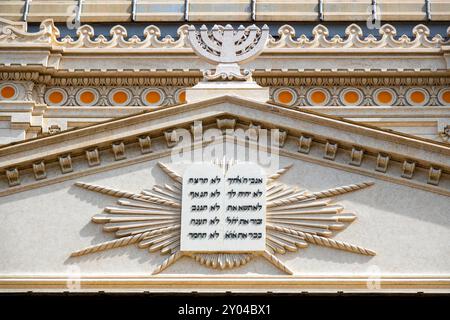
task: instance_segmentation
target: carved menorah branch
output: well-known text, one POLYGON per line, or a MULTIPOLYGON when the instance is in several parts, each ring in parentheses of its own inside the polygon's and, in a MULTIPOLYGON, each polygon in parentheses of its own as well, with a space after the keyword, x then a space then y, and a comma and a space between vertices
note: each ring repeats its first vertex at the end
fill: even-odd
POLYGON ((242 25, 235 31, 232 26, 228 24, 225 27, 216 25, 209 31, 205 25, 201 26, 198 32, 192 24, 188 29, 188 38, 192 48, 196 54, 211 63, 217 65, 216 70, 208 70, 204 71, 204 78, 209 81, 216 80, 251 80, 251 70, 245 70, 241 72, 239 65, 250 61, 254 59, 262 52, 269 38, 269 28, 265 24, 261 29, 254 25, 244 28, 242 25))

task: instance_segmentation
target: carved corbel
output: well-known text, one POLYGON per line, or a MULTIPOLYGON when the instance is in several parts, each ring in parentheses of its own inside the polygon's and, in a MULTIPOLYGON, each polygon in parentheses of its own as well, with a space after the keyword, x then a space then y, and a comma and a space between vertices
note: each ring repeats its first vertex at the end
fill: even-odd
POLYGON ((66 154, 68 155, 63 155, 59 157, 59 162, 61 170, 61 171, 63 174, 68 173, 73 171, 72 160, 70 154, 66 154))
POLYGON ((441 176, 442 170, 438 168, 432 167, 431 166, 428 175, 428 179, 427 183, 430 184, 434 185, 438 185, 441 176))
POLYGON ((33 163, 33 170, 36 181, 37 180, 45 179, 47 176, 47 174, 44 161, 40 161, 40 162, 33 163))
POLYGON ((375 170, 379 172, 381 172, 385 173, 387 170, 390 158, 389 156, 381 153, 379 153, 377 157, 375 170))
POLYGON ((179 140, 179 138, 176 129, 173 130, 164 132, 164 136, 168 147, 171 148, 177 145, 179 140))
POLYGON ((191 132, 193 137, 193 141, 195 142, 202 141, 203 135, 202 121, 194 121, 193 125, 191 125, 191 132))
POLYGON ((338 144, 333 142, 327 141, 325 147, 324 154, 323 158, 331 160, 334 160, 336 156, 338 148, 338 144))
POLYGON ((112 149, 114 156, 115 160, 121 160, 126 158, 125 150, 125 146, 123 142, 116 142, 112 144, 112 149))
POLYGON ((299 137, 298 142, 298 152, 302 153, 307 154, 310 152, 311 145, 312 143, 312 139, 311 137, 302 135, 302 136, 299 137))
POLYGON ((359 166, 360 166, 362 162, 364 154, 364 150, 360 148, 353 147, 351 152, 349 165, 350 163, 350 165, 359 166))
POLYGON ((216 119, 216 123, 218 128, 223 131, 228 130, 234 130, 236 124, 236 120, 235 119, 225 118, 223 119, 216 119))
POLYGON ((286 141, 287 135, 288 132, 280 129, 280 130, 275 131, 275 137, 277 141, 279 147, 283 147, 286 141))
POLYGON ((246 132, 246 136, 247 136, 249 140, 254 141, 258 141, 259 135, 261 128, 261 126, 260 125, 256 125, 252 123, 250 123, 248 128, 246 132))
POLYGON ((16 168, 9 168, 11 169, 6 169, 6 176, 10 187, 18 185, 20 185, 20 181, 19 170, 16 168))
POLYGON ((412 161, 405 160, 403 163, 401 176, 405 178, 410 179, 413 177, 414 172, 416 163, 412 161))
POLYGON ((144 154, 152 152, 151 145, 152 147, 150 135, 149 137, 148 135, 145 136, 141 136, 138 138, 139 144, 141 151, 142 154, 144 154))
POLYGON ((85 152, 88 163, 88 164, 90 167, 100 165, 100 157, 99 153, 98 148, 93 148, 95 149, 86 150, 85 152))

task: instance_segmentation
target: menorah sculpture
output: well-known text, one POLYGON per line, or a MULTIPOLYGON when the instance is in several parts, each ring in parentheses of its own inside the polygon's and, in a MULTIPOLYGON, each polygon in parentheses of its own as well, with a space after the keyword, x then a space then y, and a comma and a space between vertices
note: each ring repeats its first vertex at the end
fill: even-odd
POLYGON ((206 59, 210 64, 217 64, 216 70, 207 70, 203 73, 205 80, 251 80, 251 71, 246 69, 241 73, 239 65, 256 58, 263 50, 269 37, 269 28, 265 24, 261 29, 254 25, 245 28, 241 25, 236 31, 229 24, 224 27, 215 25, 210 32, 204 24, 197 33, 195 26, 191 25, 188 29, 188 38, 192 48, 197 55, 206 59))

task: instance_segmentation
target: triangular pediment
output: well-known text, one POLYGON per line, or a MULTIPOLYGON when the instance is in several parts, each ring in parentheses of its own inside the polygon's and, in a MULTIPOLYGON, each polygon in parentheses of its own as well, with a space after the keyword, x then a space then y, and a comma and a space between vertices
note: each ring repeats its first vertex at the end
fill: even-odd
POLYGON ((263 103, 231 95, 219 97, 193 103, 163 108, 49 136, 25 141, 0 148, 0 166, 3 176, 1 194, 5 195, 76 177, 133 163, 165 156, 180 146, 181 134, 176 130, 183 130, 191 135, 193 144, 197 141, 195 135, 200 134, 207 128, 215 128, 229 134, 237 129, 244 131, 250 129, 278 129, 281 134, 279 144, 280 154, 301 160, 415 187, 450 196, 448 179, 450 147, 428 140, 389 131, 309 111, 263 103), (47 169, 56 167, 58 171, 51 175, 46 174, 47 169))

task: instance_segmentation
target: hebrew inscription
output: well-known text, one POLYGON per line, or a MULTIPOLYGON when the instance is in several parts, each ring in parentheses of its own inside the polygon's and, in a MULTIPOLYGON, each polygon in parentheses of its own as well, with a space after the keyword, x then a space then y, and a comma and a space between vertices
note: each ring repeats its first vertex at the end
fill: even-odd
POLYGON ((196 163, 189 166, 183 176, 182 197, 181 240, 181 251, 210 252, 232 252, 265 251, 266 177, 262 169, 254 164, 245 162, 232 165, 226 172, 217 165, 210 163, 196 163))

